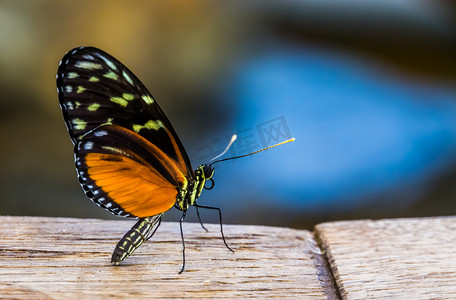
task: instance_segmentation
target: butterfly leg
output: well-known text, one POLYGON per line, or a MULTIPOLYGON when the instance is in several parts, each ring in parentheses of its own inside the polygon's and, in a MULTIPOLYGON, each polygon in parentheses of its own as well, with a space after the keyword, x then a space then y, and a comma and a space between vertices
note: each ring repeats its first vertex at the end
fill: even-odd
POLYGON ((184 271, 185 265, 185 243, 183 234, 182 223, 184 221, 186 214, 186 210, 184 210, 181 219, 179 221, 181 236, 182 243, 183 249, 182 251, 183 255, 183 263, 182 268, 179 273, 180 274, 184 271))
POLYGON ((146 241, 147 241, 151 238, 152 238, 155 233, 161 224, 162 219, 160 216, 160 218, 157 225, 151 234, 147 237, 146 236, 146 241))
POLYGON ((217 210, 219 214, 220 228, 221 233, 223 241, 225 245, 230 251, 234 253, 234 249, 233 251, 228 245, 225 239, 223 231, 222 214, 220 209, 221 208, 208 206, 196 204, 194 205, 197 209, 198 207, 201 208, 217 210))
POLYGON ((203 229, 207 232, 208 232, 208 230, 204 225, 201 219, 199 212, 198 207, 196 207, 196 211, 198 219, 203 229))

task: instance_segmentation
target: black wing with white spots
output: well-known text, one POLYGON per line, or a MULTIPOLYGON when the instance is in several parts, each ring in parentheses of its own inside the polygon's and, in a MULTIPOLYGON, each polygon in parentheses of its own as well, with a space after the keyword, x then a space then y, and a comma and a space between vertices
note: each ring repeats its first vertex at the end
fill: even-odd
POLYGON ((60 62, 57 75, 57 85, 60 104, 71 139, 75 145, 82 140, 83 135, 101 125, 106 124, 118 125, 133 131, 144 137, 163 151, 171 158, 186 168, 189 174, 193 174, 191 164, 183 146, 169 121, 155 100, 136 76, 126 67, 115 58, 101 50, 93 47, 79 47, 68 52, 60 62))

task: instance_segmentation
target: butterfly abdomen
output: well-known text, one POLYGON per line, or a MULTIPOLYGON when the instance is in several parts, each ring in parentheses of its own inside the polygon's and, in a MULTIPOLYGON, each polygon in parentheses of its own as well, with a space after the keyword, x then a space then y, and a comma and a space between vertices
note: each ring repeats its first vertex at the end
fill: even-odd
POLYGON ((152 229, 157 225, 161 219, 162 214, 158 215, 141 219, 126 233, 118 243, 112 255, 111 264, 118 265, 127 258, 144 242, 150 238, 154 233, 150 234, 152 229))

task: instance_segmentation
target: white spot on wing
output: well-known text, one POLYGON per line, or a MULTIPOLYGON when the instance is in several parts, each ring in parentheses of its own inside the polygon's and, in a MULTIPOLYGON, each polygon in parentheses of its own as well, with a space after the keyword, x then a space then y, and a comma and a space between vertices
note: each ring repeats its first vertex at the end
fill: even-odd
POLYGON ((93 142, 88 141, 88 143, 87 141, 84 145, 84 149, 87 150, 91 150, 93 147, 93 142))
POLYGON ((107 135, 107 132, 103 130, 104 131, 98 131, 93 134, 98 137, 105 136, 107 135))
POLYGON ((130 85, 134 85, 133 81, 129 75, 124 71, 123 70, 122 74, 125 79, 130 85))
POLYGON ((101 59, 105 61, 105 62, 108 66, 110 68, 113 70, 117 71, 117 68, 113 62, 102 55, 98 53, 97 52, 97 56, 101 58, 101 59))

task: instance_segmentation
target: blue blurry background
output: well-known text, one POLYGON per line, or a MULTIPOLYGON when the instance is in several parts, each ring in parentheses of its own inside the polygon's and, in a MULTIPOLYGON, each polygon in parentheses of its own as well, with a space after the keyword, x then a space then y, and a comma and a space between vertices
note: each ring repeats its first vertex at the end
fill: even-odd
MULTIPOLYGON (((206 162, 222 150, 234 132, 240 137, 226 156, 244 154, 295 136, 297 141, 250 157, 217 164, 215 176, 215 189, 203 193, 200 203, 222 207, 225 223, 262 224, 309 228, 318 222, 341 219, 450 215, 456 213, 456 6, 452 1, 405 0, 361 1, 231 1, 222 2, 208 1, 139 1, 129 4, 120 1, 36 2, 4 1, 0 2, 0 135, 0 214, 115 218, 86 199, 77 181, 73 163, 72 145, 68 137, 58 104, 55 88, 55 75, 59 61, 65 52, 77 46, 88 45, 99 47, 116 57, 136 73, 158 101, 174 126, 186 148, 194 166, 206 162)), ((210 211, 203 213, 204 220, 217 223, 217 216, 210 211)), ((170 212, 165 219, 176 220, 180 212, 170 212)))

